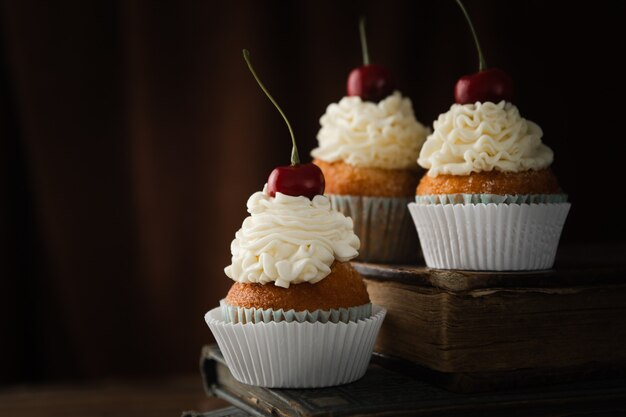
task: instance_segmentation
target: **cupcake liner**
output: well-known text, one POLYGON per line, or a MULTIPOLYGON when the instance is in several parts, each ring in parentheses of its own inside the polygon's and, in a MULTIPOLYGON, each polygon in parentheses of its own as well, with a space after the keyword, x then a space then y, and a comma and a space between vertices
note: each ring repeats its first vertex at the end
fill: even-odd
POLYGON ((411 223, 411 218, 406 205, 413 201, 413 197, 381 197, 359 196, 328 194, 333 208, 352 218, 354 225, 354 230, 361 242, 358 256, 356 260, 369 262, 392 263, 414 263, 419 259, 418 240, 416 232, 411 223))
POLYGON ((431 268, 477 270, 534 270, 547 269, 552 268, 562 228, 570 208, 570 203, 538 204, 438 204, 421 205, 412 202, 409 207, 417 229, 427 266, 431 268))
POLYGON ((542 194, 520 195, 477 194, 436 194, 434 195, 416 195, 415 202, 419 204, 477 204, 482 203, 487 204, 492 203, 499 204, 503 203, 510 204, 528 204, 551 203, 560 203, 567 202, 567 194, 542 194))
POLYGON ((367 319, 346 323, 303 323, 291 322, 247 323, 228 323, 223 320, 221 308, 217 307, 206 313, 205 319, 215 338, 230 370, 236 380, 251 385, 276 388, 314 388, 338 385, 355 381, 363 376, 368 366, 376 337, 387 311, 379 306, 373 306, 373 315, 367 319))
POLYGON ((282 309, 277 310, 271 309, 248 308, 232 306, 222 299, 220 305, 223 320, 229 323, 251 323, 288 322, 296 322, 300 323, 307 322, 313 323, 318 322, 324 323, 329 322, 333 323, 355 321, 364 319, 372 315, 372 307, 371 303, 353 307, 325 310, 318 309, 311 312, 307 310, 303 311, 288 310, 286 311, 282 309))

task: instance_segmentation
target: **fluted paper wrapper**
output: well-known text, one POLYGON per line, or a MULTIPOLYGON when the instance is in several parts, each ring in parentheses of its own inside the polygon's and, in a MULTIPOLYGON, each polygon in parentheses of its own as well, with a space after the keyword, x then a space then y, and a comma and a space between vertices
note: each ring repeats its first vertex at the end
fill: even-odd
POLYGON ((352 307, 326 310, 302 311, 276 309, 247 308, 229 305, 223 298, 220 303, 223 318, 226 322, 237 323, 268 323, 274 321, 279 322, 283 321, 290 322, 308 322, 313 323, 318 321, 323 323, 330 322, 334 323, 343 322, 356 321, 370 317, 372 314, 372 304, 368 303, 363 305, 352 307))
POLYGON ((420 258, 418 240, 407 206, 412 201, 413 197, 402 198, 357 196, 328 194, 333 208, 352 218, 354 225, 354 230, 361 243, 357 260, 369 262, 392 263, 414 263, 420 258))
POLYGON ((562 229, 570 208, 570 202, 549 204, 408 204, 417 229, 427 267, 442 269, 489 270, 501 271, 510 270, 538 270, 552 268, 562 229))
POLYGON ((373 315, 367 319, 345 323, 313 323, 281 322, 237 324, 224 322, 220 307, 214 308, 205 315, 205 319, 215 338, 230 370, 237 381, 252 385, 276 388, 312 388, 332 386, 352 382, 362 377, 365 373, 371 357, 375 340, 387 311, 379 306, 373 306, 373 315))
POLYGON ((415 202, 419 204, 475 204, 482 203, 486 204, 493 203, 498 204, 502 203, 513 204, 527 204, 550 203, 558 203, 567 202, 568 195, 564 194, 535 194, 525 195, 521 194, 517 195, 480 194, 479 194, 437 194, 433 195, 416 195, 415 202))

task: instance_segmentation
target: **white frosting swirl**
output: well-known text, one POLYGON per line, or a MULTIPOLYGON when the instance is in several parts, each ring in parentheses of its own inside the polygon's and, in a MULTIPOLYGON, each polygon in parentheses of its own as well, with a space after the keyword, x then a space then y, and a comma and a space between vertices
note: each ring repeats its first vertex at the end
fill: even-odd
POLYGON ((270 197, 265 186, 263 192, 255 192, 247 202, 248 211, 251 215, 246 218, 231 244, 232 263, 224 269, 227 276, 237 282, 266 284, 273 281, 276 286, 287 288, 291 285, 305 282, 316 283, 326 277, 331 271, 330 267, 335 260, 344 262, 357 257, 360 240, 354 233, 352 219, 331 208, 330 199, 319 194, 312 199, 302 196, 293 197, 277 192, 275 197, 270 197))
POLYGON ((330 104, 320 120, 321 128, 317 136, 319 146, 311 152, 311 156, 327 162, 343 161, 351 165, 392 169, 401 169, 412 168, 429 130, 415 119, 411 102, 397 91, 378 103, 364 101, 358 96, 343 97, 338 103, 330 104))
POLYGON ((440 174, 468 175, 472 172, 490 171, 494 170, 513 172, 519 172, 531 169, 536 170, 548 167, 553 162, 553 151, 540 141, 544 133, 538 125, 521 117, 516 106, 508 102, 502 101, 498 104, 489 102, 470 104, 453 104, 448 112, 440 115, 433 125, 435 130, 427 139, 419 155, 418 164, 429 170, 427 174, 434 177, 440 174))

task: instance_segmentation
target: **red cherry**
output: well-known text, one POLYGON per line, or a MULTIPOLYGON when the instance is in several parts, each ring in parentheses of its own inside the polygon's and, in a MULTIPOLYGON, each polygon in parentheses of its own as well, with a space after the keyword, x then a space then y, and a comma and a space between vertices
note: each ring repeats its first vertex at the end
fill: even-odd
POLYGON ((378 102, 390 95, 393 91, 395 87, 393 81, 390 70, 382 66, 374 64, 360 66, 352 70, 347 81, 347 96, 358 96, 367 101, 378 102))
POLYGON ((461 77, 457 82, 454 89, 455 101, 460 104, 472 104, 476 102, 492 102, 497 103, 503 100, 511 102, 513 100, 514 92, 512 79, 502 70, 495 68, 490 68, 479 72, 461 77))
POLYGON ((492 102, 497 103, 503 100, 512 102, 514 94, 513 83, 510 77, 502 70, 495 68, 488 68, 484 57, 482 51, 479 40, 470 17, 461 0, 456 0, 457 3, 465 17, 471 32, 477 50, 479 61, 479 71, 473 74, 466 75, 460 78, 456 83, 454 92, 456 104, 472 104, 476 102, 492 102))
POLYGON ((252 74, 260 87, 284 119, 290 133, 292 142, 291 165, 278 167, 273 170, 270 175, 267 182, 269 195, 274 197, 277 192, 292 196, 303 196, 313 199, 316 195, 323 194, 325 187, 325 181, 321 168, 311 163, 301 165, 294 135, 290 123, 280 107, 271 95, 258 76, 255 71, 250 60, 250 54, 248 50, 243 49, 243 56, 252 74))
POLYGON ((271 173, 268 179, 267 188, 270 196, 274 197, 277 192, 292 196, 304 196, 312 200, 317 195, 323 195, 325 187, 325 181, 324 176, 320 168, 311 162, 306 164, 300 164, 276 167, 271 173))
POLYGON ((365 28, 365 17, 361 16, 359 23, 359 28, 362 52, 363 54, 363 65, 352 70, 349 75, 347 82, 347 96, 359 96, 362 100, 367 101, 378 102, 390 95, 393 91, 395 87, 390 71, 386 68, 382 66, 374 64, 370 64, 370 61, 365 28))

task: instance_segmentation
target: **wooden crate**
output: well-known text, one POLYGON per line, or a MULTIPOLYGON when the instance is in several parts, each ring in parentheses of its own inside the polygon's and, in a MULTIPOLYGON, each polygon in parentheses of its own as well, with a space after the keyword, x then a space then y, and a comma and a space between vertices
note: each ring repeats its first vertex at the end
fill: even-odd
POLYGON ((388 312, 374 350, 386 357, 408 360, 433 381, 452 390, 465 392, 625 374, 626 366, 626 267, 624 247, 578 247, 563 251, 554 270, 522 273, 501 273, 433 270, 424 267, 410 266, 399 267, 361 263, 355 263, 355 267, 365 278, 372 302, 387 308, 388 312))

